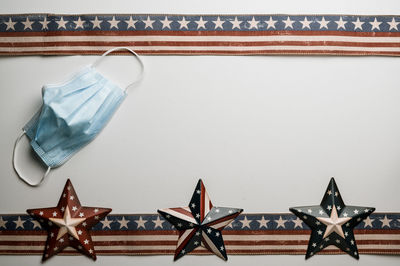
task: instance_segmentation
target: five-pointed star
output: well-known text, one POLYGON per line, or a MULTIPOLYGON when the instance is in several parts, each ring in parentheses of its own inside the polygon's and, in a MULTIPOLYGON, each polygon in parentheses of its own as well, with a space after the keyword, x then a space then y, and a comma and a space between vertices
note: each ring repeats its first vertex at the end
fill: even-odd
POLYGON ((167 28, 171 29, 170 28, 170 23, 171 25, 172 21, 168 20, 168 17, 166 15, 164 20, 160 20, 160 22, 161 22, 163 26, 162 25, 162 29, 167 28))
POLYGON ((163 225, 162 224, 164 223, 163 219, 162 221, 158 215, 156 219, 157 220, 152 220, 152 221, 154 224, 154 228, 161 227, 159 228, 163 228, 163 225))
POLYGON ((118 24, 120 21, 115 19, 115 16, 113 16, 112 19, 113 20, 107 21, 110 25, 110 29, 114 28, 114 27, 118 29, 118 24))
POLYGON ((85 22, 81 20, 81 17, 78 17, 78 20, 74 21, 72 22, 74 22, 76 26, 75 25, 76 29, 83 28, 83 23, 85 22))
POLYGON ((13 22, 11 18, 9 18, 8 22, 2 22, 7 25, 6 30, 12 29, 10 30, 15 30, 14 25, 15 27, 16 22, 13 22))
POLYGON ((137 225, 138 230, 141 226, 142 227, 145 229, 146 228, 145 226, 145 222, 146 224, 147 220, 143 220, 141 215, 138 220, 134 220, 134 221, 137 225))
POLYGON ((357 247, 354 236, 353 229, 356 226, 369 216, 375 209, 374 208, 354 206, 346 206, 342 199, 336 184, 332 177, 323 198, 319 206, 306 206, 290 208, 291 211, 312 229, 306 255, 306 259, 314 255, 329 245, 334 245, 336 246, 353 257, 357 259, 359 258, 357 247), (357 210, 366 210, 362 212, 357 210), (303 212, 302 210, 308 210, 303 212), (309 208, 311 212, 308 211, 309 208))
POLYGON ((187 30, 188 28, 187 24, 191 22, 190 21, 186 21, 184 16, 183 15, 182 20, 178 21, 177 21, 180 25, 180 29, 186 28, 187 30))
POLYGON ((143 21, 145 24, 145 29, 147 28, 151 28, 151 29, 153 28, 152 24, 154 23, 154 20, 151 20, 149 16, 148 16, 146 20, 143 20, 143 21))
POLYGON ((9 222, 2 219, 4 218, 1 216, 0 216, 0 228, 5 228, 6 230, 6 224, 9 222))
POLYGON ((375 17, 373 22, 369 22, 369 23, 372 27, 371 30, 373 31, 375 29, 380 30, 380 24, 382 24, 382 22, 378 22, 376 18, 375 17))
POLYGON ((102 223, 102 229, 107 228, 111 229, 111 225, 110 224, 115 221, 109 220, 108 219, 106 216, 102 221, 99 222, 102 223))
POLYGON ((124 228, 128 228, 128 225, 127 225, 130 221, 131 220, 126 220, 124 216, 123 216, 121 220, 117 220, 117 221, 120 225, 120 229, 126 227, 124 228))
POLYGON ((126 24, 127 22, 127 29, 131 28, 135 29, 136 28, 135 26, 135 22, 136 24, 137 20, 133 20, 132 16, 130 16, 128 21, 125 21, 126 24))
POLYGON ((234 17, 236 18, 232 21, 229 22, 232 24, 232 29, 238 28, 239 30, 240 28, 240 24, 244 21, 239 21, 237 17, 234 17))
POLYGON ((285 223, 288 221, 284 219, 282 219, 282 215, 281 217, 280 215, 278 220, 274 220, 277 224, 277 228, 281 227, 285 228, 285 223))
POLYGON ((42 228, 39 222, 35 220, 33 220, 31 221, 33 225, 33 229, 37 228, 41 229, 42 228))
POLYGON ((46 18, 45 16, 43 21, 40 21, 38 22, 42 24, 42 29, 45 30, 43 29, 48 29, 48 24, 51 22, 47 21, 47 16, 46 18))
POLYGON ((100 24, 104 21, 99 20, 97 16, 96 16, 94 20, 90 20, 90 21, 93 25, 93 29, 98 28, 100 29, 101 28, 100 24))
POLYGON ((221 28, 222 30, 223 28, 222 24, 226 21, 221 21, 219 16, 218 18, 217 16, 217 20, 212 21, 215 25, 215 29, 221 28))
POLYGON ((351 219, 350 217, 344 218, 339 218, 338 215, 335 204, 334 206, 333 204, 333 210, 332 208, 331 214, 329 218, 325 217, 316 217, 319 221, 326 225, 326 229, 323 238, 325 238, 334 232, 335 232, 343 238, 344 238, 344 232, 343 234, 342 226, 351 219))
POLYGON ((277 21, 272 19, 272 15, 269 20, 265 21, 265 22, 267 25, 267 29, 271 28, 274 29, 275 29, 275 25, 277 22, 277 21))
POLYGON ((21 220, 21 218, 19 215, 16 221, 12 221, 14 222, 16 226, 15 228, 18 229, 19 227, 24 228, 24 225, 25 221, 21 220))
POLYGON ((363 21, 362 23, 358 17, 357 20, 355 22, 351 22, 354 24, 354 30, 360 29, 361 30, 362 30, 362 26, 364 23, 363 21))
POLYGON ((65 30, 66 28, 66 23, 69 21, 64 21, 64 19, 62 16, 59 21, 56 21, 58 25, 58 29, 64 28, 65 30))
POLYGON ((303 228, 303 223, 301 219, 297 217, 296 220, 292 220, 292 221, 294 224, 294 228, 301 227, 299 228, 303 228))
POLYGON ((179 236, 174 258, 176 260, 195 249, 201 244, 209 250, 221 258, 227 261, 227 256, 221 231, 224 228, 234 220, 243 210, 235 208, 217 207, 213 206, 204 186, 202 180, 199 180, 188 207, 170 208, 157 210, 159 213, 179 231, 179 236))
POLYGON ((58 253, 68 246, 70 246, 78 250, 87 256, 96 259, 94 248, 90 233, 90 229, 99 222, 99 219, 103 219, 112 209, 88 207, 81 206, 80 202, 70 180, 67 180, 59 201, 56 207, 36 209, 30 209, 26 211, 35 219, 38 220, 44 229, 48 230, 48 236, 42 260, 46 260, 52 256, 58 253), (76 209, 75 211, 71 210, 74 206, 76 209), (97 209, 97 212, 93 211, 97 209))
POLYGON ((307 17, 305 17, 303 21, 300 21, 301 24, 302 22, 302 29, 309 28, 307 29, 311 29, 310 27, 310 23, 312 23, 312 21, 308 21, 307 17))
POLYGON ((378 219, 382 222, 382 226, 381 226, 382 228, 386 226, 390 228, 390 223, 392 220, 393 219, 388 219, 386 215, 385 215, 383 219, 378 219))
POLYGON ((255 28, 256 30, 258 27, 258 23, 261 21, 256 21, 254 15, 251 21, 248 21, 248 22, 250 25, 249 29, 255 28))
POLYGON ((81 223, 87 219, 85 218, 72 218, 70 214, 69 208, 67 208, 62 219, 60 218, 49 218, 50 222, 51 221, 60 227, 60 230, 58 231, 57 240, 64 236, 64 235, 68 233, 74 237, 79 240, 78 234, 77 234, 76 230, 76 226, 77 226, 81 223))
POLYGON ((194 22, 198 23, 197 24, 197 29, 201 29, 201 28, 205 29, 206 28, 205 23, 207 23, 207 21, 204 21, 202 17, 200 15, 200 19, 194 22))
POLYGON ((393 17, 391 22, 387 22, 390 26, 389 30, 398 30, 398 24, 400 24, 400 22, 396 22, 395 17, 394 19, 393 17))
POLYGON ((30 21, 29 18, 26 18, 26 20, 21 22, 24 24, 24 30, 30 29, 31 31, 32 29, 32 24, 35 22, 30 21))
POLYGON ((373 227, 372 222, 376 219, 370 219, 372 218, 368 217, 364 220, 364 228, 368 226, 373 227))
POLYGON ((238 221, 242 223, 242 228, 246 228, 244 227, 250 228, 250 224, 252 221, 253 220, 248 220, 246 216, 245 216, 243 220, 240 220, 238 221))
POLYGON ((293 28, 293 25, 292 24, 296 21, 292 21, 289 16, 288 18, 287 16, 287 19, 283 21, 285 24, 285 29, 288 28, 293 28))
POLYGON ((321 21, 318 21, 318 22, 320 25, 320 29, 326 28, 327 30, 328 28, 328 23, 331 21, 326 21, 324 17, 322 17, 321 21))
POLYGON ((268 228, 268 227, 267 223, 271 220, 266 220, 264 216, 261 216, 263 217, 259 220, 256 221, 259 223, 259 228, 266 227, 264 228, 268 228))
POLYGON ((345 24, 348 22, 344 21, 343 20, 341 16, 338 21, 335 21, 335 22, 338 26, 337 25, 337 29, 345 29, 345 24))

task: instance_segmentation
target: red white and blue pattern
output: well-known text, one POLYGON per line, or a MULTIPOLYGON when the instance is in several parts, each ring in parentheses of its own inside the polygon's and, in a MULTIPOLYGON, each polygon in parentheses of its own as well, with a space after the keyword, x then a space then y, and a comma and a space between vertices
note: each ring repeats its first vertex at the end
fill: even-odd
POLYGON ((170 208, 158 210, 159 213, 179 231, 179 235, 174 258, 176 260, 197 248, 203 246, 221 258, 227 260, 226 248, 224 242, 221 230, 233 221, 243 210, 236 208, 216 207, 212 204, 204 185, 200 178, 196 187, 188 207, 170 208))
POLYGON ((176 54, 249 55, 291 54, 310 55, 375 55, 400 56, 400 15, 372 16, 350 15, 213 15, 125 14, 110 15, 98 14, 72 15, 42 14, 13 14, 11 15, 0 15, 0 55, 25 55, 38 54, 45 55, 100 54, 112 47, 119 46, 127 46, 142 54, 176 54))
MULTIPOLYGON (((309 228, 301 219, 290 213, 245 213, 238 216, 230 225, 226 226, 222 233, 226 250, 229 255, 274 254, 297 254, 302 255, 306 253, 311 232, 309 228)), ((106 255, 173 255, 175 251, 179 235, 177 230, 159 214, 116 214, 107 216, 91 229, 91 235, 97 256, 106 255)), ((0 254, 12 254, 39 255, 43 254, 48 233, 43 229, 38 221, 25 214, 0 214, 0 254)), ((371 254, 400 255, 400 213, 387 213, 374 213, 355 227, 354 234, 360 254, 371 254)), ((336 246, 329 246, 317 254, 344 254, 336 246)), ((78 255, 81 253, 70 247, 68 247, 58 254, 78 255)), ((204 247, 200 247, 188 254, 213 254, 204 247)))
MULTIPOLYGON (((67 247, 72 247, 89 257, 96 260, 96 254, 90 232, 91 228, 95 225, 109 213, 112 211, 108 208, 92 207, 82 207, 71 181, 68 179, 66 183, 57 206, 48 208, 30 209, 26 211, 34 218, 30 221, 34 225, 32 229, 39 228, 43 228, 47 230, 48 234, 46 243, 43 254, 42 260, 44 261, 55 255, 67 247)), ((24 222, 19 218, 15 224, 15 228, 24 228, 24 222)), ((7 223, 0 220, 0 226, 4 224, 3 228, 7 223)))

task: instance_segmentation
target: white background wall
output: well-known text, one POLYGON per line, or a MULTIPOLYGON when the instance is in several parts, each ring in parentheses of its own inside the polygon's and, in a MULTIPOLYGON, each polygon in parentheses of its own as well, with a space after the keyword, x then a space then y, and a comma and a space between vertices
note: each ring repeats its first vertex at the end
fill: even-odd
MULTIPOLYGON (((217 56, 143 56, 147 74, 140 86, 131 89, 128 97, 108 126, 97 139, 60 168, 51 172, 50 176, 40 188, 30 188, 18 180, 12 169, 11 158, 13 143, 23 125, 41 105, 41 85, 61 81, 82 66, 95 60, 93 56, 43 57, 0 57, 0 177, 0 213, 23 213, 28 208, 55 206, 66 179, 70 177, 83 204, 113 207, 113 213, 152 213, 161 207, 184 206, 188 202, 198 178, 203 177, 213 203, 244 208, 246 212, 287 212, 289 206, 318 204, 331 176, 335 176, 346 204, 374 206, 380 211, 400 211, 399 199, 400 175, 400 93, 399 80, 400 58, 385 57, 217 56)), ((29 1, 1 0, 0 13, 50 12, 55 13, 287 13, 400 14, 400 3, 396 0, 366 1, 305 1, 285 0, 275 1, 185 1, 181 0, 157 1, 29 1)), ((365 265, 399 265, 400 258, 392 256, 378 256, 362 255, 359 262, 347 256, 316 256, 305 262, 303 256, 229 256, 229 265, 259 264, 264 265, 352 265, 358 263, 365 265)), ((100 256, 95 265, 226 265, 223 261, 214 256, 188 256, 174 263, 171 256, 128 257, 124 256, 100 256)), ((127 84, 132 73, 138 69, 133 57, 112 57, 107 59, 100 70, 121 84, 127 84)), ((26 140, 19 150, 20 163, 26 174, 36 176, 44 170, 31 158, 26 140)), ((0 265, 40 265, 40 256, 0 256, 0 265)), ((52 265, 92 265, 92 261, 83 256, 66 257, 58 256, 47 262, 52 265)))

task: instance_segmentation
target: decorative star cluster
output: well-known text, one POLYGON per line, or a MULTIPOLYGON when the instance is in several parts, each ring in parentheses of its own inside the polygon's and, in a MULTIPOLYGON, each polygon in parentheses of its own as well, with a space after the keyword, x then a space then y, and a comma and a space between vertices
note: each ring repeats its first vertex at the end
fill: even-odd
POLYGON ((231 223, 243 210, 237 208, 217 207, 213 205, 207 193, 202 180, 199 180, 188 207, 183 207, 163 209, 157 211, 179 231, 179 236, 175 253, 174 260, 178 259, 200 246, 203 246, 221 258, 227 261, 227 256, 221 230, 231 223))
POLYGON ((90 16, 56 16, 52 15, 46 16, 41 15, 37 16, 30 16, 23 19, 18 19, 4 16, 0 17, 0 30, 9 31, 22 31, 45 30, 89 30, 128 30, 132 29, 161 30, 339 30, 362 31, 399 31, 400 18, 388 16, 303 16, 298 15, 294 16, 281 15, 269 16, 192 16, 188 15, 184 16, 172 15, 160 17, 161 16, 90 16))
POLYGON ((312 230, 306 254, 306 259, 314 255, 325 248, 330 245, 334 245, 358 260, 359 256, 354 234, 353 229, 371 214, 376 209, 371 207, 350 206, 346 206, 343 201, 336 184, 334 178, 331 178, 329 185, 319 206, 306 206, 290 208, 291 213, 292 212, 307 224, 312 230))
POLYGON ((43 257, 43 261, 44 261, 61 251, 68 246, 73 247, 79 251, 95 260, 96 258, 93 242, 90 233, 90 229, 95 225, 109 213, 112 211, 108 208, 87 207, 81 206, 80 202, 70 180, 68 180, 58 203, 56 207, 35 209, 28 209, 27 211, 34 219, 38 220, 43 228, 48 230, 48 236, 43 257))

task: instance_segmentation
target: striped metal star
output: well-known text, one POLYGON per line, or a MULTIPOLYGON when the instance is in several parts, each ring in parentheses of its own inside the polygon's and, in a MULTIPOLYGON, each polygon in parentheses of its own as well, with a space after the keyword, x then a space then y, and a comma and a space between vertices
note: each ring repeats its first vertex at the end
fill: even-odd
POLYGON ((87 256, 95 260, 96 256, 92 239, 90 233, 90 229, 95 225, 109 213, 112 211, 108 208, 87 207, 81 206, 80 202, 70 180, 68 180, 65 186, 57 206, 56 207, 35 209, 28 209, 27 211, 34 219, 38 220, 44 229, 47 229, 48 235, 42 260, 44 261, 55 255, 67 247, 70 246, 76 249, 87 256))
POLYGON ((343 201, 336 184, 334 178, 331 178, 329 185, 319 206, 306 206, 290 208, 290 211, 300 218, 305 223, 309 226, 312 230, 306 254, 306 259, 314 255, 328 246, 333 245, 357 259, 359 259, 359 255, 354 235, 353 229, 373 212, 375 208, 370 207, 350 206, 346 206, 343 201))
POLYGON ((161 209, 157 211, 179 231, 179 236, 175 253, 174 260, 177 260, 201 245, 221 258, 227 261, 227 255, 221 231, 224 227, 230 224, 244 209, 221 207, 213 206, 201 178, 196 187, 188 207, 184 207, 161 209))

